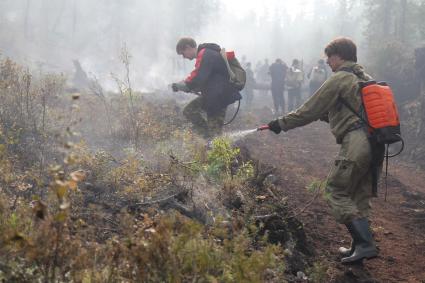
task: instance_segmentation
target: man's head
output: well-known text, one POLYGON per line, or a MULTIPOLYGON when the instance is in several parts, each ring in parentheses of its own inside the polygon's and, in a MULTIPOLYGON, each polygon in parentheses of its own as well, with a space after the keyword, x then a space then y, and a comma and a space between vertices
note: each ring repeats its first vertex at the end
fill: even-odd
POLYGON ((328 57, 327 62, 328 64, 334 72, 346 61, 350 61, 357 62, 357 55, 356 46, 354 42, 349 38, 341 37, 342 38, 337 38, 332 41, 326 46, 324 51, 327 57, 328 57))
POLYGON ((184 37, 179 40, 176 46, 176 51, 178 55, 182 55, 184 59, 185 58, 191 60, 195 59, 197 55, 197 46, 196 41, 192 38, 188 37, 184 37))
POLYGON ((293 67, 299 67, 299 60, 297 59, 293 59, 292 64, 293 67))

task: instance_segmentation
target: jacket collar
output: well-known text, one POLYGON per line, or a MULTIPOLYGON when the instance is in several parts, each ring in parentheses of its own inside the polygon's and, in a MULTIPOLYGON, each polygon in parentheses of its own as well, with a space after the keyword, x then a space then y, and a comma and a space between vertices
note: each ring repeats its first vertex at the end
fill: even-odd
POLYGON ((355 66, 356 64, 355 62, 351 61, 346 61, 335 71, 337 72, 344 68, 351 68, 355 66))

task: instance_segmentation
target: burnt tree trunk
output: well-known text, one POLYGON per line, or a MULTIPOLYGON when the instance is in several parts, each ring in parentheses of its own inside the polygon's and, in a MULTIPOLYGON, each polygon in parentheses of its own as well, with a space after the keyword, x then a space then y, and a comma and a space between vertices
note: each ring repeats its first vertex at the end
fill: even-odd
POLYGON ((72 23, 72 38, 74 41, 76 31, 77 19, 77 7, 76 0, 74 0, 73 5, 72 23))
POLYGON ((401 42, 405 43, 406 41, 406 23, 407 5, 407 0, 402 0, 401 3, 401 7, 400 22, 398 32, 398 36, 401 42))
POLYGON ((383 29, 383 36, 387 36, 390 35, 390 28, 391 20, 392 12, 391 14, 393 3, 393 1, 391 0, 386 0, 384 4, 383 15, 382 27, 383 29))
POLYGON ((24 35, 26 40, 30 39, 29 38, 29 16, 30 4, 30 0, 27 0, 25 8, 24 25, 24 35))
POLYGON ((425 137, 425 47, 423 47, 415 50, 415 59, 417 79, 419 84, 420 93, 419 97, 421 113, 419 124, 418 135, 418 137, 425 137))

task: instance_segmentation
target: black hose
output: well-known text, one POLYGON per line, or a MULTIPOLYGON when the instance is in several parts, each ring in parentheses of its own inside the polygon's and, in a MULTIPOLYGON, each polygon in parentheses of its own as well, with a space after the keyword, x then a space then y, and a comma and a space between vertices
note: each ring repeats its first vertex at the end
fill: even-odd
POLYGON ((240 107, 240 98, 238 101, 238 105, 236 110, 233 116, 229 121, 224 123, 223 125, 228 125, 233 122, 233 121, 236 117, 239 111, 240 107))
MULTIPOLYGON (((385 203, 387 201, 388 185, 388 160, 390 156, 388 155, 388 151, 389 145, 386 145, 385 156, 385 194, 384 199, 385 203)), ((399 154, 401 151, 398 153, 399 154)))
POLYGON ((404 149, 405 144, 403 139, 402 139, 400 135, 398 135, 400 138, 401 143, 401 147, 399 151, 396 153, 392 155, 388 155, 388 151, 387 154, 387 158, 391 158, 396 156, 400 154, 404 149))

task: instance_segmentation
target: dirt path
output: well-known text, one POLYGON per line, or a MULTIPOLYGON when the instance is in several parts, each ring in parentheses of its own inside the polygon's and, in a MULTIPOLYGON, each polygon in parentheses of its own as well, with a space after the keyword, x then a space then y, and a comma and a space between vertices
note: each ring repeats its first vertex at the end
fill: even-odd
POLYGON ((304 224, 309 237, 315 246, 317 252, 316 261, 324 265, 329 266, 328 273, 333 282, 348 282, 348 277, 350 282, 425 282, 425 171, 417 168, 413 165, 394 159, 390 160, 387 202, 384 201, 385 185, 381 184, 379 190, 379 197, 373 200, 372 227, 380 252, 379 257, 372 260, 364 261, 363 265, 348 267, 339 264, 337 249, 340 245, 349 245, 350 239, 344 226, 337 224, 330 215, 330 210, 322 198, 318 197, 312 204, 307 204, 315 196, 305 188, 314 180, 324 180, 327 176, 330 165, 338 149, 327 125, 323 123, 315 123, 308 126, 278 135, 269 132, 251 136, 244 140, 253 157, 278 168, 276 174, 279 178, 278 190, 288 197, 293 208, 297 211, 306 210, 298 216, 304 224))

